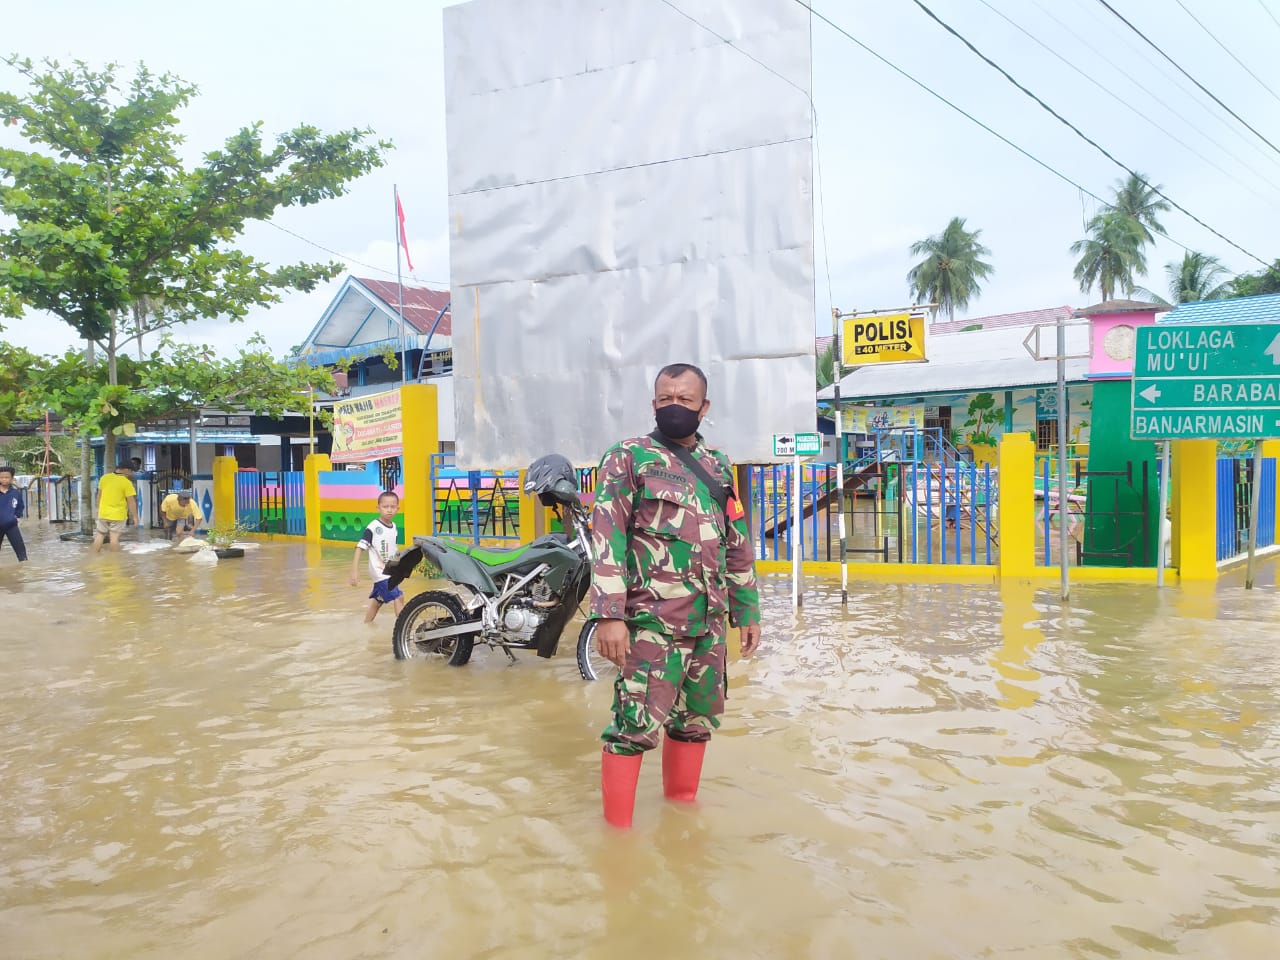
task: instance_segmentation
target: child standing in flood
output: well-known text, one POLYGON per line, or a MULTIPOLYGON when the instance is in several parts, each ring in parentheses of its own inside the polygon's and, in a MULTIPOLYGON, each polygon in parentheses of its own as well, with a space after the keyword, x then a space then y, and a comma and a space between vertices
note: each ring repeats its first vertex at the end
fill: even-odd
POLYGON ((379 495, 377 503, 379 516, 366 527, 355 549, 350 579, 351 586, 357 586, 359 582, 359 566, 362 552, 366 554, 373 581, 373 589, 369 596, 370 601, 364 623, 372 623, 381 607, 390 602, 397 616, 404 606, 403 592, 398 588, 388 589, 389 575, 383 572, 386 563, 398 550, 398 536, 394 521, 399 503, 397 493, 385 491, 379 495))
POLYGON ((25 513, 25 501, 23 493, 14 483, 15 471, 12 466, 0 466, 0 550, 7 538, 19 562, 24 562, 28 559, 24 541, 18 526, 18 521, 25 513))

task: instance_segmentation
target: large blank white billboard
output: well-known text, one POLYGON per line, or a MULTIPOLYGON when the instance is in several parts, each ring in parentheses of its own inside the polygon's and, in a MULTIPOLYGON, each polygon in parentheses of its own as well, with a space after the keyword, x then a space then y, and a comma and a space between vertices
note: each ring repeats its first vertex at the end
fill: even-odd
POLYGON ((587 466, 617 439, 651 430, 652 377, 667 362, 693 362, 707 371, 713 406, 705 435, 738 463, 772 460, 772 434, 812 428, 814 421, 814 306, 810 25, 807 11, 790 0, 672 0, 685 16, 661 0, 476 0, 444 10, 457 448, 459 466, 517 468, 552 450, 587 466))

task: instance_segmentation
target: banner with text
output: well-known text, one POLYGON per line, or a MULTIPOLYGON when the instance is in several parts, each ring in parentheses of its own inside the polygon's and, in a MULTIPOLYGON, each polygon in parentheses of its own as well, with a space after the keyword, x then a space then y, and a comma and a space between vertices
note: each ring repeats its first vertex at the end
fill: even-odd
POLYGON ((331 459, 335 463, 366 462, 402 455, 403 451, 403 429, 400 393, 398 389, 389 392, 347 399, 335 404, 333 411, 333 441, 331 459))

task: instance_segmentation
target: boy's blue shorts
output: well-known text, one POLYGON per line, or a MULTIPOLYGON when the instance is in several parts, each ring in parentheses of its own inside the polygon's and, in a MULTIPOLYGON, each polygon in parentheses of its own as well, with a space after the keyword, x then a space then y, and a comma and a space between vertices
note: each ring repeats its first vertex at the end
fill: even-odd
POLYGON ((383 604, 388 603, 403 597, 403 591, 397 587, 393 589, 388 589, 389 580, 379 580, 374 583, 373 589, 369 596, 370 599, 374 599, 383 604))

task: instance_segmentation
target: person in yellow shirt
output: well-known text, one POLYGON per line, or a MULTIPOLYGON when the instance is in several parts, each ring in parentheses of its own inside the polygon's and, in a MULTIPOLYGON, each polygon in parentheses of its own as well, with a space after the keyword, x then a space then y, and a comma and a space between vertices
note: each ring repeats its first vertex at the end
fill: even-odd
POLYGON ((166 536, 170 539, 180 540, 188 536, 195 536, 205 519, 202 511, 188 490, 178 490, 167 495, 160 504, 160 511, 166 536))
POLYGON ((109 537, 112 551, 120 550, 120 538, 127 524, 138 525, 137 492, 132 480, 134 471, 131 463, 126 459, 110 474, 104 475, 99 482, 97 494, 97 518, 93 540, 93 554, 100 553, 105 538, 109 537))

